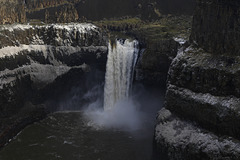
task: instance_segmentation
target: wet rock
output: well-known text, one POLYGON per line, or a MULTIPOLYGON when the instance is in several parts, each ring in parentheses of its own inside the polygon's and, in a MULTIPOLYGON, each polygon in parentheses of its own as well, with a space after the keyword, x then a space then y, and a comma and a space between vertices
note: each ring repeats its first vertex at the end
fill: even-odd
POLYGON ((136 36, 143 45, 144 50, 141 54, 138 62, 136 68, 136 80, 147 85, 158 87, 165 88, 166 84, 168 71, 171 63, 177 54, 178 50, 188 39, 190 33, 191 23, 191 16, 177 16, 175 17, 168 17, 162 18, 162 20, 157 23, 141 25, 139 28, 134 29, 133 31, 129 31, 132 35, 136 36))

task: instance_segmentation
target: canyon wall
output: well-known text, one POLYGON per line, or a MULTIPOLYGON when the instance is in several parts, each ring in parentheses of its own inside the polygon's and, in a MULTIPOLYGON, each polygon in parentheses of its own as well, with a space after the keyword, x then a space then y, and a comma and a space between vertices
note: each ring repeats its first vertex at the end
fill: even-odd
POLYGON ((9 1, 5 0, 1 0, 0 3, 0 24, 13 23, 17 22, 18 23, 22 23, 26 22, 26 14, 24 6, 20 1, 21 0, 11 0, 9 1))
POLYGON ((170 14, 179 15, 181 14, 192 15, 195 5, 195 0, 175 0, 167 1, 163 0, 159 1, 151 0, 152 1, 140 0, 124 0, 122 1, 116 0, 75 0, 14 0, 8 1, 4 0, 0 0, 0 24, 19 23, 23 23, 27 21, 32 21, 36 22, 36 23, 40 21, 48 23, 64 23, 81 21, 92 20, 96 21, 98 20, 115 18, 124 17, 133 17, 137 16, 143 19, 148 20, 161 18, 163 14, 170 14))
POLYGON ((144 25, 131 30, 129 32, 140 40, 143 44, 143 49, 140 56, 139 60, 135 69, 136 71, 136 76, 135 80, 143 84, 148 88, 156 88, 160 89, 160 88, 165 90, 168 72, 171 63, 177 54, 178 50, 189 38, 191 28, 191 24, 192 16, 171 16, 160 19, 159 24, 154 24, 144 25))
POLYGON ((155 130, 155 142, 157 151, 163 154, 170 159, 181 159, 185 160, 198 159, 240 159, 240 122, 240 107, 240 83, 239 78, 240 74, 239 57, 239 43, 240 39, 239 32, 240 27, 239 22, 239 13, 240 8, 238 0, 198 0, 197 8, 194 14, 190 45, 181 48, 172 63, 168 75, 167 90, 164 108, 159 112, 158 119, 158 123, 155 130))
POLYGON ((225 0, 198 0, 198 4, 195 11, 195 15, 193 19, 193 26, 191 37, 191 41, 197 44, 207 51, 211 53, 220 54, 240 55, 240 45, 239 47, 240 32, 239 27, 240 23, 239 19, 240 13, 240 1, 232 0, 227 1, 225 0))
MULTIPOLYGON (((104 78, 107 56, 107 37, 99 28, 91 24, 48 25, 35 26, 29 25, 6 25, 0 26, 0 121, 0 148, 12 137, 28 124, 40 119, 44 117, 47 113, 60 109, 62 103, 77 94, 79 97, 83 97, 84 94, 98 84, 100 85, 104 82, 104 78), (93 76, 98 77, 93 79, 93 76)), ((88 101, 88 99, 78 99, 81 103, 76 102, 78 106, 82 106, 82 102, 88 101)))

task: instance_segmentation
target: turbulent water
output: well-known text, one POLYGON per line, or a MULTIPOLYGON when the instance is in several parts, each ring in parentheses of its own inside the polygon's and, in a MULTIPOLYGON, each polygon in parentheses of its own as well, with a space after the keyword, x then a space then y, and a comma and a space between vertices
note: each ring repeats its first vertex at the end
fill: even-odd
MULTIPOLYGON (((152 140, 154 127, 155 115, 160 108, 164 97, 162 93, 156 93, 148 92, 141 86, 134 86, 132 91, 133 70, 137 60, 139 50, 137 41, 124 40, 119 40, 113 44, 109 43, 109 50, 106 75, 105 76, 104 99, 104 111, 103 109, 102 98, 90 103, 87 108, 80 112, 60 112, 49 115, 45 120, 36 123, 26 128, 5 147, 0 152, 0 160, 44 160, 58 160, 56 159, 70 160, 150 160, 152 153, 152 140)), ((98 91, 94 89, 85 94, 87 97, 102 94, 104 90, 98 91)))
POLYGON ((81 112, 58 112, 50 115, 44 120, 30 126, 23 130, 21 134, 16 137, 12 142, 0 151, 0 159, 3 160, 146 160, 150 159, 151 153, 151 142, 152 138, 149 136, 142 137, 143 131, 133 134, 117 130, 97 130, 88 125, 83 117, 81 112))
POLYGON ((137 59, 139 50, 138 47, 138 43, 136 40, 132 41, 128 40, 118 40, 113 44, 109 43, 109 47, 108 59, 107 63, 105 80, 104 97, 104 110, 110 110, 114 107, 117 102, 125 99, 129 97, 129 93, 130 93, 133 76, 133 70, 135 66, 137 59))

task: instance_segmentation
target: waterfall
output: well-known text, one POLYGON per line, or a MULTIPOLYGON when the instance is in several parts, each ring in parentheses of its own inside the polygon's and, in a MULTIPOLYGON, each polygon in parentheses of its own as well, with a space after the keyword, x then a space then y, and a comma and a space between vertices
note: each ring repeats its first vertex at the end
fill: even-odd
POLYGON ((135 40, 131 41, 127 39, 128 40, 116 40, 115 44, 111 44, 111 42, 109 42, 109 46, 108 57, 106 71, 105 79, 104 94, 104 109, 105 111, 110 110, 114 107, 116 103, 122 100, 126 100, 129 96, 133 79, 133 70, 135 66, 137 59, 139 50, 138 47, 138 41, 135 40))

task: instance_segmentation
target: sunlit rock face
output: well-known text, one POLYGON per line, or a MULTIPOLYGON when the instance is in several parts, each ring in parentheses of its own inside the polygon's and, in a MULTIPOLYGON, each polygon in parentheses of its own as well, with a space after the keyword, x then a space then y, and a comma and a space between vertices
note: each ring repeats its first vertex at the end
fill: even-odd
POLYGON ((74 86, 78 86, 77 90, 80 97, 96 83, 103 83, 107 56, 107 38, 101 30, 92 24, 76 24, 58 25, 43 25, 39 26, 23 25, 5 25, 0 27, 0 111, 0 119, 3 119, 0 125, 3 136, 0 141, 0 145, 3 145, 6 141, 23 127, 29 123, 43 116, 47 111, 55 110, 57 106, 50 105, 51 108, 45 105, 41 105, 50 99, 58 101, 63 100, 66 94, 71 92, 74 86), (98 72, 103 72, 97 75, 98 77, 97 81, 89 81, 88 77, 98 72), (5 130, 7 128, 11 129, 5 130))
POLYGON ((240 133, 239 113, 240 107, 240 84, 239 77, 240 71, 238 51, 239 45, 237 44, 239 31, 238 18, 239 3, 237 0, 227 1, 204 0, 198 2, 198 6, 193 19, 194 19, 190 45, 179 50, 178 54, 172 63, 169 72, 165 104, 165 108, 159 112, 158 121, 155 132, 155 138, 158 150, 165 153, 171 159, 178 157, 185 160, 196 159, 239 159, 240 133))
POLYGON ((0 24, 6 24, 18 22, 19 23, 24 23, 26 20, 26 14, 24 6, 21 2, 23 1, 19 0, 0 0, 0 24))
POLYGON ((0 24, 9 24, 18 22, 19 23, 23 23, 30 19, 39 20, 48 23, 59 23, 74 22, 78 21, 79 17, 76 9, 74 5, 80 1, 81 0, 69 0, 67 1, 59 0, 14 0, 8 1, 4 0, 0 0, 0 5, 1 3, 0 10, 0 24))
POLYGON ((192 15, 195 5, 195 0, 162 0, 158 1, 154 0, 149 1, 145 0, 121 0, 123 1, 115 0, 101 0, 103 1, 95 0, 33 0, 13 0, 9 1, 5 0, 0 0, 0 20, 0 24, 6 24, 18 22, 23 23, 27 21, 40 21, 48 23, 58 23, 77 22, 80 20, 98 20, 123 17, 132 17, 137 16, 147 20, 152 19, 156 19, 160 18, 163 14, 167 15, 168 14, 178 15, 183 14, 188 15, 192 15))

